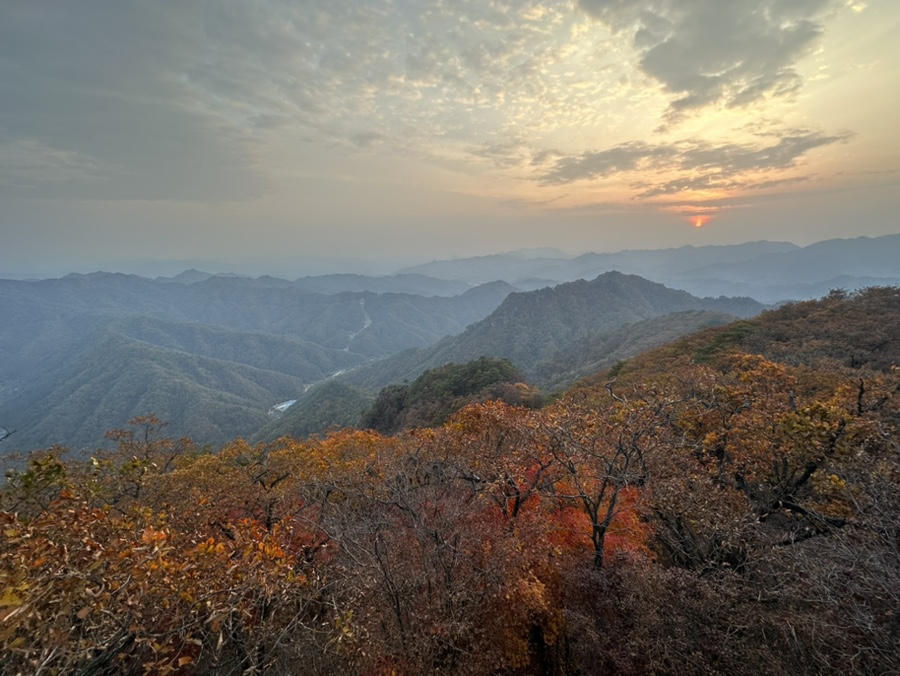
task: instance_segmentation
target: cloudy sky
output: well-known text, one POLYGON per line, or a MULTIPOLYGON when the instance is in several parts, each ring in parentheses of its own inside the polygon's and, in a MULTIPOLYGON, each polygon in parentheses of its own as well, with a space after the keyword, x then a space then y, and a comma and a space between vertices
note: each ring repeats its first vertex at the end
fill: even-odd
POLYGON ((551 245, 573 253, 773 239, 805 244, 829 238, 900 233, 900 4, 895 0, 221 0, 4 0, 0 5, 0 274, 49 266, 80 266, 139 259, 306 260, 317 256, 437 258, 551 245))

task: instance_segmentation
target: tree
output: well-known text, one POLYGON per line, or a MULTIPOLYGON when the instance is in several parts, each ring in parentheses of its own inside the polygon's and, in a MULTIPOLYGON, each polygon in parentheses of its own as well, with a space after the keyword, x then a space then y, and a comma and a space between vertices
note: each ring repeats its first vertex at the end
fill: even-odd
POLYGON ((667 440, 666 414, 672 403, 656 393, 641 399, 631 399, 614 391, 611 382, 600 404, 586 405, 571 399, 565 399, 547 410, 543 425, 549 438, 549 448, 564 477, 553 489, 557 499, 578 503, 590 523, 590 538, 593 549, 593 565, 597 570, 603 566, 609 534, 615 523, 629 522, 635 531, 631 535, 634 546, 642 546, 646 533, 635 515, 636 505, 650 477, 650 459, 667 440))

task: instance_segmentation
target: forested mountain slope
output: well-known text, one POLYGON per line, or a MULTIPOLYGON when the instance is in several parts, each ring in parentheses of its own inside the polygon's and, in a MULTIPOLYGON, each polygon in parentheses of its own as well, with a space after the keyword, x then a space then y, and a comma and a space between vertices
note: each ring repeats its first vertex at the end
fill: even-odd
POLYGON ((94 448, 103 444, 105 430, 121 427, 130 418, 151 413, 168 422, 168 431, 175 436, 190 436, 203 443, 219 444, 229 439, 247 434, 267 423, 267 408, 302 391, 304 381, 298 377, 228 361, 193 355, 182 351, 159 348, 111 331, 94 337, 87 348, 57 373, 5 400, 0 413, 17 432, 10 440, 12 448, 34 449, 62 442, 74 449, 94 448))
POLYGON ((537 363, 532 370, 532 378, 546 390, 555 391, 566 388, 580 378, 610 367, 617 362, 667 343, 705 328, 729 324, 737 319, 734 314, 697 310, 690 310, 665 315, 622 326, 609 331, 593 333, 571 342, 548 358, 537 363))
POLYGON ((319 294, 307 292, 283 280, 188 274, 184 281, 154 281, 132 275, 98 273, 34 282, 0 280, 0 423, 18 431, 2 449, 28 449, 65 439, 79 447, 102 442, 102 430, 120 426, 131 417, 153 413, 169 421, 172 434, 190 434, 205 442, 217 443, 237 435, 250 435, 269 422, 265 412, 278 401, 298 398, 309 385, 375 358, 407 348, 426 346, 487 315, 513 288, 501 282, 474 287, 455 297, 362 293, 319 294))
POLYGON ((744 317, 759 313, 764 307, 750 299, 699 299, 685 292, 673 290, 633 275, 608 272, 591 281, 578 281, 529 293, 513 293, 487 318, 466 330, 456 341, 455 349, 475 356, 487 348, 525 368, 552 355, 562 346, 589 333, 605 331, 627 324, 662 315, 689 310, 702 310, 724 312, 744 317))
POLYGON ((502 401, 512 405, 536 407, 542 403, 539 393, 524 383, 524 377, 509 361, 483 357, 465 364, 448 364, 439 368, 427 371, 410 383, 391 385, 380 392, 371 407, 363 414, 359 423, 362 428, 375 430, 383 434, 395 434, 404 429, 434 427, 442 425, 452 415, 469 404, 490 401, 502 401))
MULTIPOLYGON (((602 334, 644 320, 684 311, 707 311, 745 317, 759 313, 764 306, 748 298, 701 299, 633 275, 610 272, 589 281, 582 280, 526 293, 513 293, 489 316, 468 328, 460 335, 445 339, 424 350, 402 353, 378 363, 358 369, 346 376, 348 381, 373 389, 395 382, 416 377, 425 370, 451 362, 464 363, 482 356, 508 359, 530 377, 534 377, 536 364, 551 359, 572 342, 589 340, 589 336, 602 334)), ((697 327, 689 323, 682 326, 686 332, 697 327)))
POLYGON ((316 294, 292 287, 270 286, 258 280, 236 277, 213 276, 192 284, 160 283, 132 275, 96 273, 34 282, 0 280, 0 312, 5 319, 2 329, 4 342, 27 339, 28 343, 41 338, 40 320, 85 321, 89 318, 145 316, 172 321, 216 325, 234 329, 286 335, 337 349, 346 349, 371 357, 383 356, 407 348, 427 345, 446 335, 457 333, 470 323, 489 314, 513 288, 500 282, 473 289, 454 297, 362 293, 316 294), (364 327, 379 336, 377 341, 364 336, 364 327))
MULTIPOLYGON (((237 439, 215 453, 164 435, 150 417, 117 434, 115 448, 80 463, 54 450, 34 455, 0 487, 0 578, 7 585, 0 601, 0 650, 8 673, 98 671, 206 672, 214 668, 313 674, 379 673, 559 676, 574 674, 873 675, 900 671, 900 558, 897 547, 900 519, 900 289, 888 288, 800 303, 680 339, 582 381, 540 410, 489 402, 469 405, 442 425, 389 436, 351 429, 303 440, 287 438, 256 446, 237 439)), ((453 393, 453 368, 420 380, 425 391, 453 393)))
POLYGON ((282 437, 303 438, 335 428, 347 428, 359 426, 362 413, 371 406, 375 398, 372 394, 335 379, 331 379, 315 386, 298 397, 295 404, 288 408, 280 418, 272 420, 252 435, 253 441, 271 442, 282 437))
POLYGON ((896 287, 874 287, 857 293, 834 292, 819 300, 794 303, 764 312, 757 317, 690 335, 663 347, 640 354, 616 369, 619 376, 624 377, 631 373, 645 374, 666 372, 674 362, 687 357, 698 363, 714 363, 736 352, 756 355, 791 366, 833 369, 845 369, 848 374, 860 369, 882 372, 895 371, 900 363, 900 290, 896 287))
POLYGON ((134 317, 109 324, 110 329, 124 336, 159 347, 282 373, 299 378, 306 383, 313 383, 328 377, 338 371, 365 363, 365 358, 354 352, 323 347, 318 344, 286 336, 260 332, 242 331, 198 323, 172 322, 145 317, 134 317))

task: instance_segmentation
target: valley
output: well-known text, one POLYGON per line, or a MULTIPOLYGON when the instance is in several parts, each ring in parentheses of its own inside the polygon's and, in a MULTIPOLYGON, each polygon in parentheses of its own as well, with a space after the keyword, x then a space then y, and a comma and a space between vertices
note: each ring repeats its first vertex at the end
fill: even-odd
MULTIPOLYGON (((141 405, 163 405, 169 397, 194 418, 184 422, 203 436, 176 438, 156 416, 142 414, 108 436, 108 447, 81 458, 58 447, 38 452, 10 469, 0 495, 0 576, 8 590, 0 599, 1 645, 18 670, 39 655, 73 672, 105 655, 119 665, 207 671, 204 659, 318 673, 379 673, 384 664, 402 664, 406 673, 495 673, 499 662, 512 674, 600 673, 675 674, 685 665, 715 665, 714 673, 889 673, 897 664, 896 618, 900 572, 897 549, 900 401, 900 289, 883 287, 790 304, 737 320, 703 308, 665 314, 578 339, 539 367, 557 375, 597 364, 608 345, 621 359, 546 398, 507 360, 486 357, 427 370, 412 381, 383 388, 377 397, 338 378, 327 379, 263 427, 253 441, 235 437, 214 449, 204 445, 219 406, 242 425, 259 425, 239 398, 209 395, 202 411, 200 389, 168 387, 140 363, 167 364, 210 392, 236 388, 239 376, 247 398, 293 388, 292 376, 215 369, 208 359, 177 352, 155 355, 113 334, 94 358, 142 374, 139 384, 112 376, 73 385, 108 407, 139 393, 141 405), (629 351, 629 325, 643 335, 685 330, 685 335, 636 354, 629 351)), ((593 288, 592 282, 518 294, 498 307, 492 329, 542 297, 559 310, 585 307, 558 295, 593 288)), ((633 276, 612 275, 629 308, 655 307, 639 291, 658 299, 674 292, 633 276)), ((546 310, 543 315, 557 327, 560 315, 546 310)), ((684 304, 700 302, 675 291, 684 304)))
POLYGON ((804 248, 765 241, 729 247, 706 247, 548 258, 552 251, 436 262, 386 277, 331 275, 290 280, 188 271, 174 277, 152 279, 116 273, 98 273, 37 281, 0 280, 0 312, 6 318, 0 330, 0 422, 18 431, 2 451, 39 449, 63 441, 77 450, 103 446, 105 430, 117 428, 133 417, 152 413, 167 422, 175 436, 189 435, 214 446, 236 437, 269 438, 272 430, 305 435, 356 422, 370 399, 356 395, 359 390, 372 397, 391 384, 412 381, 424 372, 451 363, 464 364, 483 356, 510 360, 528 382, 550 394, 630 356, 699 329, 757 315, 768 306, 752 297, 699 297, 632 273, 609 270, 613 265, 674 283, 706 277, 702 289, 738 288, 758 292, 760 278, 772 283, 758 296, 767 301, 801 300, 777 294, 777 289, 812 290, 825 276, 842 273, 851 286, 900 278, 894 254, 900 238, 838 240, 804 248), (341 390, 353 403, 334 404, 341 413, 329 420, 316 399, 326 393, 330 402, 338 391, 320 386, 333 380, 350 386, 341 390), (274 426, 268 409, 290 399, 300 402, 290 417, 274 426), (297 415, 306 410, 317 411, 315 425, 297 415), (600 270, 595 277, 564 281, 600 270))

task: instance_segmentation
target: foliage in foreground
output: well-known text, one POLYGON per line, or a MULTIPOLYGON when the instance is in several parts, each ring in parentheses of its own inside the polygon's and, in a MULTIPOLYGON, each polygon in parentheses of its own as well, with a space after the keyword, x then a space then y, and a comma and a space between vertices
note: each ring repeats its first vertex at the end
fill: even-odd
POLYGON ((451 363, 425 372, 409 384, 395 384, 382 389, 374 402, 361 416, 361 426, 385 434, 394 434, 406 429, 438 426, 444 424, 451 415, 469 404, 497 400, 516 405, 533 407, 540 404, 540 393, 524 383, 524 378, 510 361, 482 356, 465 364, 451 363))
POLYGON ((900 466, 898 451, 900 373, 896 368, 842 363, 827 349, 820 360, 788 365, 738 350, 739 337, 696 360, 697 346, 688 342, 619 370, 619 378, 583 385, 539 412, 494 402, 469 406, 440 427, 385 437, 373 432, 341 431, 320 439, 252 445, 237 440, 213 456, 159 434, 159 421, 149 417, 114 435, 119 449, 83 462, 66 462, 58 448, 32 457, 27 468, 11 475, 0 499, 0 647, 4 673, 104 673, 591 674, 597 673, 880 674, 900 669, 900 466))

